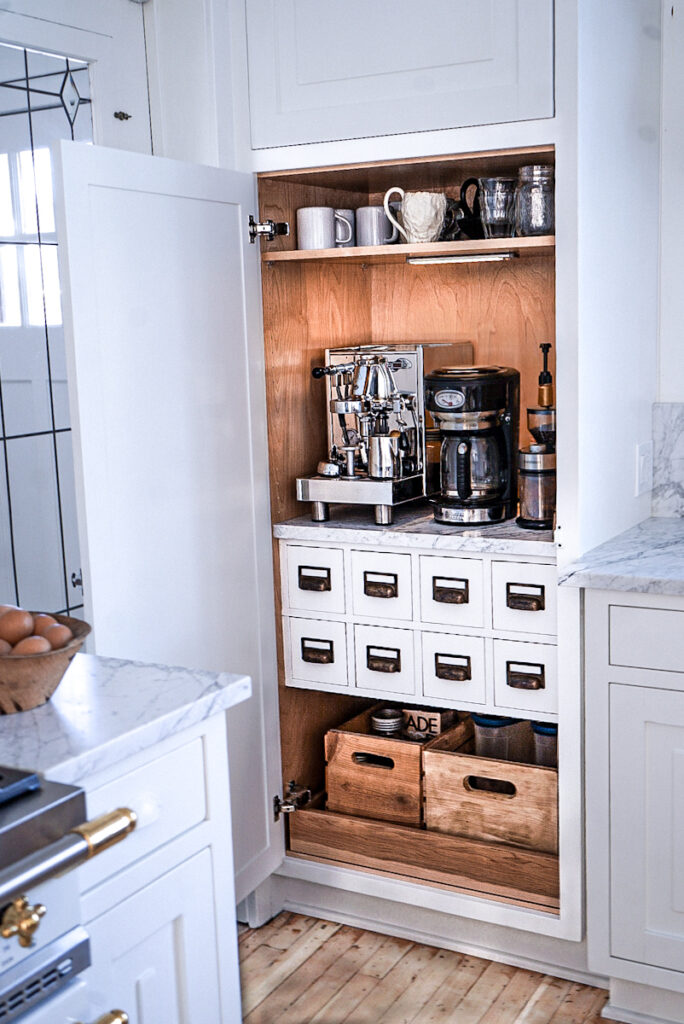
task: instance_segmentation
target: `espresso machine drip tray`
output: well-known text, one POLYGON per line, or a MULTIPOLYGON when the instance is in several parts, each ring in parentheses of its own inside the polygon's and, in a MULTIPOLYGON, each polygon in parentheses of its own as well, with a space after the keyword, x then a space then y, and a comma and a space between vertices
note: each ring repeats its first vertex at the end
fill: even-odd
POLYGON ((349 477, 319 475, 297 479, 297 499, 313 503, 312 517, 313 521, 326 521, 329 517, 328 508, 330 504, 363 505, 375 505, 375 520, 378 525, 389 525, 392 521, 392 506, 421 497, 423 493, 423 475, 419 474, 399 479, 374 479, 359 476, 349 477))

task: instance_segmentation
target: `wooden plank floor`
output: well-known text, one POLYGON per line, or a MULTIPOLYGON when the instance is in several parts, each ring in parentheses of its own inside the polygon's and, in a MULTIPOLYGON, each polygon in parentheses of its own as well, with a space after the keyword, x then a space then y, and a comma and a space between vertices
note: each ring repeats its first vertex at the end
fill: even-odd
POLYGON ((247 1024, 473 1024, 610 1024, 599 1016, 608 994, 603 990, 461 954, 318 919, 284 912, 258 930, 242 929, 239 940, 243 994, 243 1021, 247 1024))

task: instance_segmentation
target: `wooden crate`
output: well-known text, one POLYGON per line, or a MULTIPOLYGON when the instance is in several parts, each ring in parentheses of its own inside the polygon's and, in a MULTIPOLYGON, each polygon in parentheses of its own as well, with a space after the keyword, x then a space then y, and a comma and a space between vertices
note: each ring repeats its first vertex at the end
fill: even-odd
POLYGON ((478 757, 464 751, 463 744, 453 744, 448 732, 425 747, 423 760, 424 766, 425 820, 427 829, 447 834, 505 844, 517 847, 554 854, 558 853, 558 769, 478 757), (486 789, 487 780, 504 783, 508 792, 496 791, 505 787, 486 789), (478 789, 478 779, 484 781, 478 789))
MULTIPOLYGON (((326 733, 325 742, 327 806, 330 811, 419 827, 423 819, 422 757, 424 749, 443 737, 423 743, 380 736, 371 731, 370 717, 378 705, 365 711, 348 722, 326 733)), ((457 748, 472 735, 472 723, 469 716, 461 714, 458 721, 445 735, 450 735, 453 747, 457 748)))

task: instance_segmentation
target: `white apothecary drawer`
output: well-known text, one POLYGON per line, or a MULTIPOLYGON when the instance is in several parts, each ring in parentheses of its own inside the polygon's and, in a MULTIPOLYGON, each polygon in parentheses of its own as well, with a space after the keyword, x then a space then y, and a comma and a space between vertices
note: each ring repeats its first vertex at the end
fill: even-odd
POLYGON ((287 632, 286 647, 289 651, 288 679, 321 684, 340 686, 349 686, 346 639, 346 626, 344 622, 291 617, 286 622, 287 632))
POLYGON ((412 620, 412 597, 411 556, 406 554, 357 550, 351 552, 352 566, 352 593, 354 614, 372 617, 406 620, 412 620))
POLYGON ((477 559, 427 555, 421 555, 419 560, 421 612, 421 621, 455 626, 480 627, 484 625, 483 577, 483 562, 477 559))
POLYGON ((558 709, 557 676, 557 650, 556 645, 494 639, 493 643, 494 651, 494 701, 496 706, 502 709, 528 712, 533 716, 537 713, 557 714, 558 709))
POLYGON ((514 631, 553 635, 557 634, 557 569, 555 564, 521 563, 510 561, 492 561, 492 588, 493 626, 495 630, 514 631))
POLYGON ((79 884, 83 893, 201 823, 206 817, 204 742, 198 737, 187 744, 152 761, 88 793, 87 810, 89 819, 120 807, 128 807, 135 811, 138 821, 134 831, 104 855, 86 863, 79 868, 79 884))
POLYGON ((377 626, 355 625, 355 635, 356 686, 377 691, 410 694, 415 694, 414 643, 414 635, 412 630, 377 626))
POLYGON ((421 633, 422 653, 422 692, 425 697, 451 700, 457 708, 460 701, 482 704, 486 703, 486 676, 484 639, 480 637, 435 633, 425 631, 421 633))
POLYGON ((609 611, 610 665, 673 672, 684 674, 684 611, 661 608, 638 607, 623 605, 611 605, 609 611))
POLYGON ((297 545, 287 545, 286 550, 287 580, 288 592, 287 598, 289 609, 325 613, 329 612, 343 614, 345 610, 344 569, 343 551, 339 549, 309 547, 297 545))

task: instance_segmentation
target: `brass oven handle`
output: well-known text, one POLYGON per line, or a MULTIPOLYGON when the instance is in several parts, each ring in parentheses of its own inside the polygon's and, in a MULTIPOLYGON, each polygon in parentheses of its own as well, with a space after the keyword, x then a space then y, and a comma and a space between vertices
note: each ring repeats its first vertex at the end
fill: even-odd
POLYGON ((506 682, 508 686, 518 689, 537 690, 545 688, 545 666, 541 664, 531 664, 512 662, 506 662, 506 682))
POLYGON ((452 681, 468 681, 472 679, 472 669, 470 656, 458 656, 435 653, 435 674, 437 678, 452 681), (455 658, 458 657, 462 663, 458 664, 443 661, 444 658, 455 658))
POLYGON ((298 588, 303 591, 320 592, 331 592, 331 568, 315 566, 298 566, 298 588))
POLYGON ((322 664, 330 664, 334 663, 334 642, 331 640, 322 640, 318 638, 310 638, 302 637, 301 642, 301 658, 305 663, 322 664), (310 646, 315 643, 328 645, 326 647, 320 647, 310 646))
POLYGON ((130 808, 119 808, 75 827, 71 832, 83 837, 88 845, 87 860, 114 845, 123 839, 133 831, 137 823, 137 815, 130 808))
POLYGON ((111 1011, 98 1018, 93 1024, 129 1024, 129 1015, 122 1010, 111 1010, 111 1011))
POLYGON ((465 604, 469 603, 469 580, 465 579, 455 579, 439 577, 433 577, 432 582, 432 588, 433 600, 438 603, 453 604, 465 604))
POLYGON ((542 585, 533 585, 508 582, 506 586, 506 603, 508 607, 514 610, 533 611, 533 612, 545 610, 545 587, 542 585), (515 592, 511 589, 514 588, 525 588, 525 592, 515 592))
POLYGON ((378 573, 365 571, 363 575, 364 585, 363 589, 365 595, 373 598, 392 599, 398 597, 398 578, 397 574, 389 573, 378 573), (385 579, 373 579, 370 577, 385 577, 385 579))
POLYGON ((401 654, 400 649, 382 648, 367 646, 367 668, 371 671, 387 673, 396 673, 401 671, 401 654), (376 653, 384 650, 384 654, 376 653))

